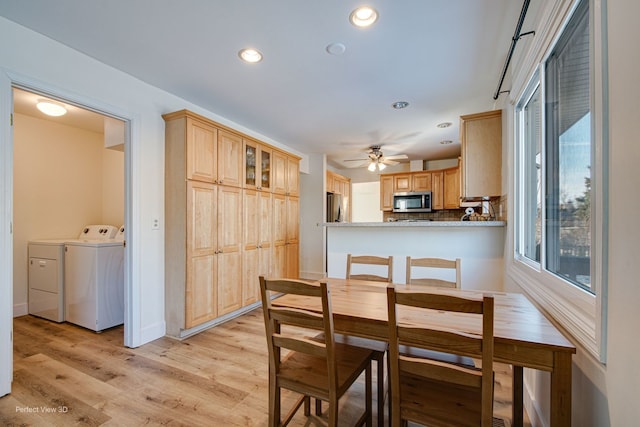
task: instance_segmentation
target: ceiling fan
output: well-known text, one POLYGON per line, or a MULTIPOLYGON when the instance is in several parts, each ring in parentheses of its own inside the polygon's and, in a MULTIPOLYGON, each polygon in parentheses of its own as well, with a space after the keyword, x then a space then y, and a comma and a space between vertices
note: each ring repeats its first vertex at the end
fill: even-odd
POLYGON ((368 158, 356 159, 346 159, 345 162, 364 162, 353 167, 367 167, 369 171, 373 172, 377 168, 380 172, 388 165, 395 165, 399 163, 397 160, 409 158, 405 154, 401 154, 392 156, 384 156, 380 145, 373 145, 369 147, 368 158))

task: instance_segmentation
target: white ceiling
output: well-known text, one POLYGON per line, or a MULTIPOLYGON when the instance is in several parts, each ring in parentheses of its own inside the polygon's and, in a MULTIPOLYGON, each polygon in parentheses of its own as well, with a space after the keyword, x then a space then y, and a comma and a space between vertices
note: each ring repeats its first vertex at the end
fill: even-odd
MULTIPOLYGON (((344 158, 362 157, 370 145, 381 144, 386 155, 405 153, 410 160, 454 158, 459 153, 458 116, 495 108, 493 97, 522 5, 518 0, 370 0, 366 3, 377 9, 381 17, 373 27, 359 30, 348 22, 349 13, 362 1, 344 0, 185 0, 120 0, 100 1, 72 0, 2 0, 0 15, 32 29, 114 67, 304 153, 325 153, 333 166, 340 167, 344 158), (248 65, 238 59, 238 50, 253 46, 265 54, 262 62, 248 65), (330 55, 325 48, 332 43, 343 43, 347 50, 341 55, 330 55), (406 100, 411 106, 402 110, 393 110, 391 103, 406 100), (450 121, 454 125, 444 130, 435 125, 450 121), (441 140, 452 140, 454 144, 442 145, 441 140)), ((508 78, 502 89, 510 89, 508 78)))

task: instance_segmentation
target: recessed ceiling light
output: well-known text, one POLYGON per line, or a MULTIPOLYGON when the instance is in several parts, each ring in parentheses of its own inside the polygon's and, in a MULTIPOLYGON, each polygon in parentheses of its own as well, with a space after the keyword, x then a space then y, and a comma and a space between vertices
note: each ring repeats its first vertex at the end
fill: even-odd
POLYGON ((337 56, 341 55, 346 51, 346 47, 343 43, 335 42, 337 43, 332 43, 328 45, 327 44, 326 50, 329 54, 337 56))
POLYGON ((240 50, 238 53, 239 57, 244 61, 250 63, 255 63, 260 62, 263 58, 262 54, 257 50, 252 48, 247 48, 240 50))
POLYGON ((67 113, 66 109, 63 105, 49 101, 45 100, 39 100, 36 105, 38 109, 42 112, 47 115, 56 117, 61 116, 67 113))
POLYGON ((352 24, 358 27, 369 27, 377 21, 378 17, 378 12, 373 8, 369 6, 361 6, 351 12, 349 19, 352 24))
POLYGON ((403 109, 409 106, 409 103, 405 101, 397 101, 392 104, 392 107, 395 109, 403 109))
POLYGON ((444 140, 440 141, 440 144, 445 145, 447 145, 453 143, 453 141, 451 140, 444 140))
POLYGON ((452 124, 451 122, 443 122, 443 123, 436 124, 438 128, 447 128, 453 125, 452 124))

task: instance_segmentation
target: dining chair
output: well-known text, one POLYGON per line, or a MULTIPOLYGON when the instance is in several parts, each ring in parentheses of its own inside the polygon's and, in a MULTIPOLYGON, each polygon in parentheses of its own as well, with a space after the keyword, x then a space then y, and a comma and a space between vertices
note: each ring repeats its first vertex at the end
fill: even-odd
POLYGON ((406 257, 406 283, 411 284, 424 285, 453 288, 460 288, 461 284, 461 262, 460 258, 453 260, 437 258, 412 258, 409 256, 406 257), (423 273, 419 278, 413 276, 413 267, 421 267, 421 271, 425 268, 432 269, 450 269, 455 272, 455 281, 444 280, 437 278, 425 278, 423 273))
POLYGON ((365 408, 356 425, 372 425, 372 380, 371 365, 375 352, 359 347, 334 342, 334 329, 329 290, 326 282, 312 283, 299 280, 283 279, 269 280, 260 275, 260 287, 269 355, 269 425, 273 427, 286 426, 304 402, 304 415, 310 415, 310 398, 329 402, 328 417, 328 426, 335 427, 338 421, 338 401, 361 375, 365 372, 365 408), (321 313, 285 307, 274 307, 271 302, 272 297, 280 294, 291 294, 317 298, 321 313), (281 389, 291 390, 301 395, 282 422, 281 407, 281 389), (309 332, 316 333, 321 330, 324 335, 322 340, 308 337, 309 332))
POLYGON ((391 283, 393 274, 393 256, 385 257, 364 255, 360 256, 354 256, 351 254, 347 254, 346 279, 355 279, 386 282, 391 283), (360 274, 352 274, 352 264, 361 264, 373 266, 386 266, 386 276, 383 276, 369 272, 360 274))
MULTIPOLYGON (((393 256, 384 257, 365 255, 355 256, 349 253, 347 256, 346 279, 355 279, 375 281, 391 283, 393 275, 393 256), (386 276, 375 275, 369 272, 360 274, 352 274, 352 264, 357 264, 375 266, 386 266, 386 276)), ((377 369, 378 411, 378 424, 382 425, 384 421, 384 381, 385 377, 384 370, 384 357, 387 350, 387 343, 371 339, 353 337, 344 335, 336 334, 336 341, 359 346, 375 351, 377 364, 377 369)))
POLYGON ((391 426, 396 427, 408 421, 431 426, 471 426, 491 427, 493 420, 493 389, 494 385, 493 358, 494 347, 493 338, 494 300, 492 296, 485 296, 481 298, 456 296, 432 293, 424 291, 399 290, 390 284, 387 289, 389 337, 391 426), (405 356, 398 353, 400 344, 441 352, 479 358, 481 362, 481 368, 467 367, 441 361, 405 356), (445 324, 449 312, 466 313, 481 325, 482 334, 478 335, 436 326, 445 324), (417 307, 425 312, 414 315, 425 319, 429 310, 429 324, 417 325, 413 322, 403 322, 407 317, 398 316, 399 312, 407 316, 406 311, 398 306, 417 307))

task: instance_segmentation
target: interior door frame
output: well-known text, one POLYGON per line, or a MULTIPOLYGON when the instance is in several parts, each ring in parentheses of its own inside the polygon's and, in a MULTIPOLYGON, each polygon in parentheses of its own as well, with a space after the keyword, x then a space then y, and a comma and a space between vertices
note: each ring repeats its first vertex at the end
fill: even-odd
POLYGON ((132 142, 138 138, 137 126, 139 121, 136 115, 95 99, 82 96, 34 79, 0 68, 0 257, 0 396, 10 393, 13 374, 13 95, 12 91, 14 87, 60 99, 67 103, 76 105, 125 122, 125 141, 124 145, 125 161, 125 210, 124 217, 126 242, 124 260, 124 322, 124 346, 134 347, 140 344, 140 323, 138 314, 140 307, 139 288, 132 279, 135 268, 132 261, 136 240, 135 224, 133 224, 134 192, 132 181, 132 157, 135 153, 132 142))

